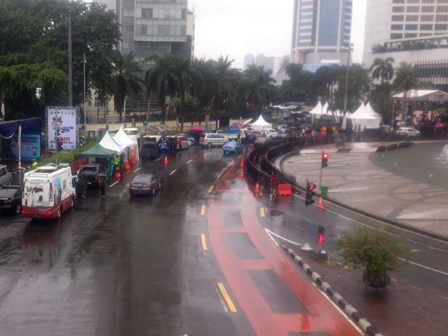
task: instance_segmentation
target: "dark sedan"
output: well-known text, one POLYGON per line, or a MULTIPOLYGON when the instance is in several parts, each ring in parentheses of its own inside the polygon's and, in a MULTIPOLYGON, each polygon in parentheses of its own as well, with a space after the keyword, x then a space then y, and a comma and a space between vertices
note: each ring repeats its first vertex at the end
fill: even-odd
POLYGON ((100 164, 96 163, 91 163, 93 164, 87 164, 82 167, 78 174, 78 177, 84 176, 89 184, 99 184, 99 175, 105 174, 107 175, 106 169, 100 164))
POLYGON ((10 212, 16 214, 20 214, 22 209, 22 187, 15 185, 2 186, 4 187, 0 191, 0 208, 1 212, 10 212))
POLYGON ((161 189, 161 182, 159 178, 155 175, 151 174, 140 174, 135 176, 133 180, 130 185, 129 191, 131 196, 139 194, 155 195, 155 193, 161 189))

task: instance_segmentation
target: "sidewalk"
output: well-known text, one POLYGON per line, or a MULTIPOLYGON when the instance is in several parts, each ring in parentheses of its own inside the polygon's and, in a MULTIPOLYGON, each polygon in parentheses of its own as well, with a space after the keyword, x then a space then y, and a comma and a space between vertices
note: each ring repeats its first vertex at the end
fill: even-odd
POLYGON ((448 207, 446 207, 447 189, 442 188, 405 178, 382 169, 370 161, 369 157, 382 143, 354 143, 350 152, 339 152, 335 145, 316 146, 311 149, 302 150, 300 155, 285 156, 276 160, 276 165, 286 172, 296 176, 297 181, 300 186, 305 186, 307 178, 319 187, 321 154, 323 150, 330 153, 329 166, 323 169, 322 185, 329 185, 328 198, 340 204, 380 218, 399 223, 417 232, 422 232, 448 241, 448 207))

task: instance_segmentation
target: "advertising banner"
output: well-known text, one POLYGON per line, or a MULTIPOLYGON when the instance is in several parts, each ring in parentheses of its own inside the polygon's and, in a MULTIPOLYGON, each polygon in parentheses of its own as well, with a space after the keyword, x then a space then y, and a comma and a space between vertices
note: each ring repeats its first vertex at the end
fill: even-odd
POLYGON ((76 149, 76 141, 77 119, 76 109, 69 107, 48 107, 47 111, 48 115, 47 114, 48 146, 49 150, 55 150, 57 142, 57 129, 59 126, 60 132, 59 139, 62 139, 62 146, 64 150, 72 150, 76 149))
MULTIPOLYGON (((41 151, 40 140, 41 139, 40 135, 30 134, 21 134, 21 158, 25 160, 37 159, 40 155, 41 151)), ((19 156, 18 139, 18 135, 17 133, 12 136, 11 142, 11 150, 13 154, 17 157, 19 156)))

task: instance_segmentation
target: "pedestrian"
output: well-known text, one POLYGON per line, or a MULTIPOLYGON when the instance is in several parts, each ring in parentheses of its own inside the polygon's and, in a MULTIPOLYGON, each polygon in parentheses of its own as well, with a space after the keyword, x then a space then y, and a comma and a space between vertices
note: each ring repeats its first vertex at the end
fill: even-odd
POLYGON ((239 132, 237 138, 238 143, 241 143, 241 132, 239 132))
POLYGON ((81 176, 78 180, 80 184, 81 197, 85 199, 86 197, 87 182, 87 178, 85 176, 81 175, 81 176))
POLYGON ((110 160, 109 160, 110 176, 112 176, 114 172, 114 168, 115 162, 113 157, 112 156, 110 160))
POLYGON ((117 168, 119 169, 120 160, 119 157, 115 155, 113 158, 114 158, 114 169, 116 172, 117 168))
POLYGON ((147 150, 144 156, 145 165, 147 168, 150 161, 150 154, 149 150, 147 150))
POLYGON ((182 149, 182 139, 183 138, 179 137, 178 142, 179 147, 179 151, 183 150, 182 149))
POLYGON ((99 181, 101 193, 101 197, 105 197, 106 191, 107 181, 105 177, 106 176, 101 176, 99 181))
POLYGON ((38 166, 38 164, 35 160, 34 158, 32 161, 32 170, 35 170, 38 166))

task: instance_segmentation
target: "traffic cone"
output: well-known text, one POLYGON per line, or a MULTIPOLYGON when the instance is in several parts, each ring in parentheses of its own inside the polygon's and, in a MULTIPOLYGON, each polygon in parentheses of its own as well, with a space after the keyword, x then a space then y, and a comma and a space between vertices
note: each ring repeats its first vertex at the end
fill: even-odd
POLYGON ((167 156, 165 156, 165 158, 164 163, 167 164, 168 163, 167 156))
POLYGON ((121 176, 121 175, 118 168, 117 167, 116 172, 114 175, 114 180, 119 180, 121 176))
POLYGON ((257 182, 255 190, 255 192, 260 192, 260 190, 258 182, 257 182))
POLYGON ((321 209, 323 209, 324 208, 322 200, 322 196, 321 196, 317 207, 321 209))
POLYGON ((245 166, 244 165, 244 160, 242 158, 241 163, 241 167, 245 166))
POLYGON ((244 175, 242 167, 241 169, 240 178, 244 178, 244 175))
POLYGON ((131 160, 131 164, 132 166, 136 165, 136 162, 134 157, 132 157, 131 160))

